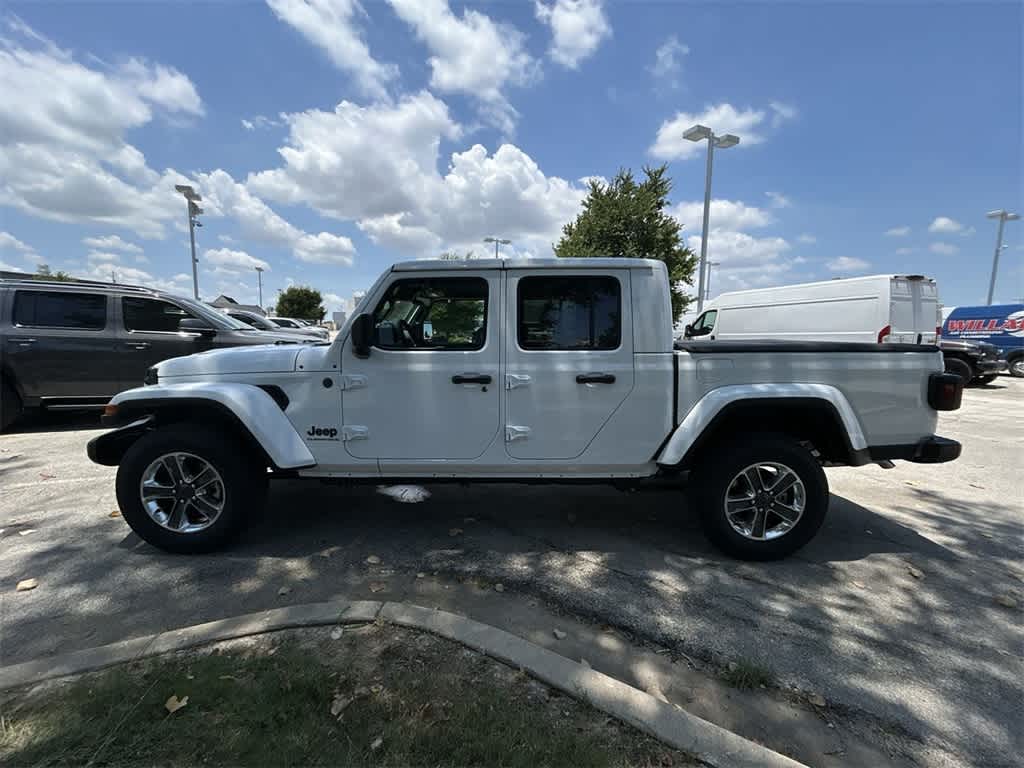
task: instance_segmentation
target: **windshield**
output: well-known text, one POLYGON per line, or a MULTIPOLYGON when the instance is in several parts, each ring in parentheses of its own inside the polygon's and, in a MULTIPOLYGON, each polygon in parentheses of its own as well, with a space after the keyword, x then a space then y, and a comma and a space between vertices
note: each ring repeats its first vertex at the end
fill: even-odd
POLYGON ((188 308, 191 313, 211 323, 212 326, 218 329, 245 330, 252 330, 251 327, 201 302, 183 297, 174 297, 178 302, 188 308))

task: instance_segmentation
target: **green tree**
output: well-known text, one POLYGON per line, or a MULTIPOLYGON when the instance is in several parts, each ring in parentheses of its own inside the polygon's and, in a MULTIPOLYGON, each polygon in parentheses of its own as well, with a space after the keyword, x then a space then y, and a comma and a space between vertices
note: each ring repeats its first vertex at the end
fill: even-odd
POLYGON ((37 266, 35 277, 42 279, 60 281, 72 281, 75 279, 63 271, 52 272, 48 264, 42 263, 37 266))
POLYGON ((696 261, 695 254, 683 243, 680 223, 666 212, 672 184, 666 173, 666 165, 655 168, 644 167, 645 179, 638 183, 629 169, 622 169, 609 184, 591 180, 589 193, 577 218, 563 227, 563 236, 553 249, 558 257, 602 257, 653 258, 665 263, 668 271, 674 320, 678 320, 693 298, 684 293, 680 286, 681 282, 691 282, 696 261))
POLYGON ((308 286, 293 285, 281 292, 278 297, 276 308, 276 315, 284 317, 291 317, 319 322, 323 319, 326 312, 322 304, 322 297, 320 292, 308 286))

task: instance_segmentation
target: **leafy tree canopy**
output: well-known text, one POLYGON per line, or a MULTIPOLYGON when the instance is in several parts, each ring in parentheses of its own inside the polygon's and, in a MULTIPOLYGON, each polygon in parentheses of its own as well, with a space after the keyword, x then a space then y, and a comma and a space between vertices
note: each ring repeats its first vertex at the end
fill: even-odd
POLYGON ((73 281, 74 279, 68 274, 62 271, 52 272, 52 271, 48 264, 42 263, 37 266, 35 276, 41 279, 60 281, 73 281))
POLYGON ((291 317, 319 322, 323 319, 326 312, 322 304, 322 297, 320 292, 308 286, 293 285, 285 289, 279 294, 276 307, 276 315, 284 317, 291 317))
POLYGON ((680 223, 666 212, 672 180, 666 176, 666 165, 655 168, 644 167, 645 178, 638 183, 629 169, 623 169, 608 183, 591 180, 589 193, 577 218, 563 227, 563 236, 553 249, 558 257, 605 257, 652 258, 664 262, 668 270, 674 321, 684 312, 693 298, 683 292, 681 282, 691 282, 697 257, 683 244, 680 223))

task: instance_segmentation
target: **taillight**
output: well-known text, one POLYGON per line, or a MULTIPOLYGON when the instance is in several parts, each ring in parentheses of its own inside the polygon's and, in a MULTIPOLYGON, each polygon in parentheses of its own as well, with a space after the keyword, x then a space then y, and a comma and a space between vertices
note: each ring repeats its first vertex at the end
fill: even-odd
POLYGON ((929 377, 928 390, 928 404, 937 411, 948 411, 955 410, 960 407, 964 382, 961 377, 950 373, 934 373, 929 377))
POLYGON ((891 332, 891 325, 887 325, 879 331, 877 339, 878 343, 884 343, 887 339, 891 332))

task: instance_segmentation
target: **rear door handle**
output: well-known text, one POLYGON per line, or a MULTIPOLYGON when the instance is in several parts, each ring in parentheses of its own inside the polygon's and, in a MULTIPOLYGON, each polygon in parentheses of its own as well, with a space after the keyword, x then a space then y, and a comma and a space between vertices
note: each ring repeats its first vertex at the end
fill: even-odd
POLYGON ((593 383, 610 384, 615 383, 616 379, 615 375, 606 373, 593 372, 595 373, 579 374, 575 377, 576 382, 580 384, 589 384, 593 383))
POLYGON ((129 347, 136 350, 142 350, 149 349, 151 345, 149 342, 130 342, 126 345, 129 347))
POLYGON ((492 380, 492 375, 474 373, 465 373, 453 375, 451 381, 455 384, 490 384, 492 380))

